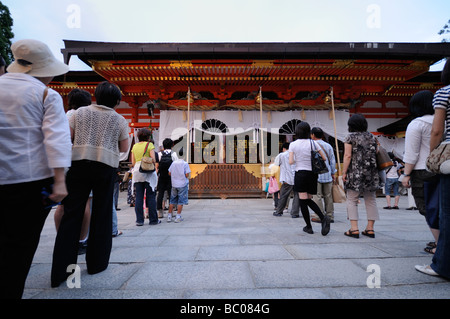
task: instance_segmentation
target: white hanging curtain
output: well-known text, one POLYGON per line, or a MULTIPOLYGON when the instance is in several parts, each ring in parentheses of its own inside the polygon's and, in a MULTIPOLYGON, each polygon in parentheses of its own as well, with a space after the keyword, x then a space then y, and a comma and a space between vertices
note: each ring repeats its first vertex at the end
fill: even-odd
MULTIPOLYGON (((228 128, 228 132, 224 133, 205 131, 202 127, 202 111, 190 111, 190 119, 189 128, 193 129, 215 135, 234 135, 242 133, 247 133, 252 136, 257 140, 259 134, 254 134, 253 132, 260 129, 261 125, 260 114, 260 110, 242 111, 242 122, 240 119, 238 110, 227 110, 223 111, 206 111, 206 119, 217 119, 224 123, 228 128)), ((173 141, 187 134, 187 123, 183 119, 183 111, 179 110, 161 110, 160 117, 159 140, 159 145, 162 145, 162 141, 166 138, 171 138, 173 141)), ((286 123, 294 119, 302 120, 301 110, 294 111, 272 112, 270 124, 266 112, 264 112, 262 127, 263 131, 277 133, 280 127, 286 123)), ((329 110, 305 110, 305 121, 309 123, 311 127, 317 126, 323 129, 328 135, 335 136, 333 119, 330 119, 329 110)), ((338 139, 343 141, 348 133, 347 123, 349 118, 349 112, 346 110, 335 110, 336 118, 336 134, 338 139)))

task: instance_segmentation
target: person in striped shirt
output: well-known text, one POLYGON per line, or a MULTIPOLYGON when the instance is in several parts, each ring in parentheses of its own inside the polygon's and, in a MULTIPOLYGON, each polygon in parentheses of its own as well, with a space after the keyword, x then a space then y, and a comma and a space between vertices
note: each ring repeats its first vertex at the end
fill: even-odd
MULTIPOLYGON (((450 279, 450 194, 448 190, 450 187, 450 171, 441 171, 441 174, 439 174, 441 186, 439 194, 440 205, 439 222, 439 228, 440 232, 435 253, 431 265, 416 265, 415 269, 428 275, 441 276, 450 279)), ((433 106, 435 110, 435 114, 432 127, 430 142, 430 150, 432 150, 442 142, 446 143, 450 143, 450 58, 448 58, 441 75, 441 81, 444 86, 435 93, 433 100, 433 106)))

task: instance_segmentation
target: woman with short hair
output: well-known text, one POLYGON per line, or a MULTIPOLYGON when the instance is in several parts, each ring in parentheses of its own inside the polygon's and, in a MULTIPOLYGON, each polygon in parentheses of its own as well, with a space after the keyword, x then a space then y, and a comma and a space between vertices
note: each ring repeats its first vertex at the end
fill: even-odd
POLYGON ((426 166, 426 161, 430 151, 430 141, 434 112, 432 101, 434 95, 432 91, 424 90, 415 94, 411 99, 409 105, 410 113, 416 118, 411 121, 407 127, 405 135, 405 151, 403 159, 405 165, 402 182, 403 186, 407 188, 411 187, 413 197, 420 214, 424 216, 432 234, 435 240, 434 242, 430 242, 424 250, 430 253, 434 253, 439 235, 439 176, 427 171, 426 166))
POLYGON ((139 142, 134 145, 131 151, 131 159, 133 168, 132 177, 133 184, 135 188, 136 196, 135 205, 136 225, 141 227, 144 223, 144 213, 143 209, 144 203, 144 195, 146 199, 146 207, 148 208, 149 218, 149 224, 153 225, 161 223, 157 216, 156 205, 156 188, 158 179, 156 170, 149 173, 144 173, 139 171, 142 158, 145 156, 151 157, 156 166, 155 148, 154 144, 150 141, 151 137, 151 131, 145 128, 138 131, 138 138, 139 142))
POLYGON ((89 274, 95 274, 104 270, 108 267, 112 243, 111 231, 112 227, 113 191, 120 152, 128 151, 128 139, 129 129, 127 120, 114 110, 119 105, 122 96, 119 88, 110 82, 104 81, 98 85, 95 91, 96 104, 80 108, 70 117, 69 121, 73 144, 72 153, 72 164, 67 174, 67 186, 69 195, 63 200, 64 212, 58 231, 54 248, 51 281, 52 288, 59 286, 68 277, 67 266, 77 263, 78 247, 78 241, 86 203, 92 189, 92 209, 86 256, 87 270, 89 274))
POLYGON ((347 200, 347 212, 351 227, 344 235, 355 238, 359 238, 358 219, 359 221, 358 208, 359 195, 363 195, 365 204, 368 222, 366 227, 362 234, 371 238, 375 238, 374 225, 375 221, 379 219, 378 210, 376 200, 376 192, 380 184, 380 180, 377 167, 376 155, 377 151, 377 143, 373 135, 367 131, 368 123, 364 116, 360 114, 353 114, 348 121, 348 130, 350 134, 346 137, 344 146, 343 179, 346 190, 347 200))

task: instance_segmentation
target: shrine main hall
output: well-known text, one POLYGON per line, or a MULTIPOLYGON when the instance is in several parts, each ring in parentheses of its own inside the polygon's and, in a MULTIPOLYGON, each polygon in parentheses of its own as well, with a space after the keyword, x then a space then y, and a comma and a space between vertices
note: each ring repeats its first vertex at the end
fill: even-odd
MULTIPOLYGON (((74 88, 84 89, 93 94, 98 83, 106 80, 118 85, 124 97, 116 110, 128 120, 132 133, 130 140, 135 142, 135 133, 142 128, 152 129, 154 145, 158 148, 166 137, 175 141, 174 150, 189 163, 192 171, 189 192, 191 197, 262 197, 267 166, 281 150, 282 144, 293 140, 295 126, 302 121, 322 128, 326 139, 333 147, 340 163, 343 155, 343 141, 347 133, 347 121, 352 114, 361 113, 368 119, 370 132, 374 134, 382 146, 402 158, 404 147, 404 134, 407 124, 412 120, 408 107, 409 101, 414 94, 422 90, 436 91, 442 87, 439 72, 430 71, 430 66, 450 56, 450 43, 109 43, 65 40, 62 51, 66 64, 75 55, 93 71, 73 71, 55 78, 49 86, 61 94, 67 107, 67 95, 74 88)), ((128 154, 123 154, 122 159, 128 162, 128 154)))

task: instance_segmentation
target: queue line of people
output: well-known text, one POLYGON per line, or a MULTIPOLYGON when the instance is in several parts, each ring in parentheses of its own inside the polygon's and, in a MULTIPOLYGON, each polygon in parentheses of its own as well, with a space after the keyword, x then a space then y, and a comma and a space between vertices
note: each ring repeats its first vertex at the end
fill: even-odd
MULTIPOLYGON (((2 149, 8 150, 1 159, 0 194, 3 204, 0 217, 9 225, 20 225, 20 231, 16 228, 6 229, 0 234, 2 241, 0 267, 0 298, 21 298, 26 278, 38 244, 43 225, 52 205, 61 201, 64 208, 56 236, 51 273, 51 287, 57 287, 68 278, 67 266, 77 263, 78 246, 87 202, 92 190, 92 207, 89 225, 89 244, 86 251, 86 265, 89 274, 99 273, 108 267, 112 244, 111 233, 114 186, 120 153, 128 150, 128 122, 115 111, 122 98, 120 88, 106 81, 99 84, 95 91, 96 104, 80 108, 68 119, 64 111, 62 100, 57 92, 46 87, 54 77, 68 72, 68 67, 56 59, 44 43, 33 40, 17 41, 11 48, 16 60, 7 68, 8 74, 0 76, 0 116, 2 149), (25 191, 29 201, 17 205, 25 191), (14 210, 17 214, 8 214, 14 210)), ((364 196, 368 220, 363 235, 375 238, 374 225, 379 216, 374 194, 381 184, 376 165, 377 142, 367 130, 367 121, 361 114, 355 114, 348 119, 349 134, 345 141, 343 176, 347 194, 347 211, 351 227, 344 235, 357 238, 359 234, 358 200, 360 195, 364 196)), ((329 233, 331 220, 312 199, 317 192, 317 175, 312 172, 310 152, 312 143, 326 162, 328 157, 320 145, 311 139, 311 129, 308 123, 302 121, 296 128, 297 140, 290 144, 288 150, 289 165, 296 167, 292 189, 298 194, 299 208, 306 224, 304 231, 313 234, 309 208, 317 215, 322 225, 321 232, 324 236, 329 233)), ((427 266, 416 266, 417 271, 450 278, 449 236, 450 198, 444 190, 450 186, 449 174, 439 174, 439 231, 432 263, 427 266)), ((132 149, 135 180, 140 198, 145 189, 149 201, 146 206, 151 209, 150 224, 158 223, 155 192, 158 167, 154 149, 145 137, 132 149), (138 155, 148 151, 156 166, 155 172, 139 177, 135 169, 139 163, 138 155), (141 148, 146 145, 145 152, 141 148)), ((449 60, 442 73, 442 81, 446 86, 435 94, 433 104, 435 112, 430 138, 430 150, 443 140, 450 142, 450 119, 447 115, 450 92, 449 60)), ((168 170, 172 183, 169 212, 171 217, 174 206, 178 206, 176 221, 181 221, 181 210, 187 202, 189 167, 183 160, 175 160, 168 170)), ((411 175, 417 164, 406 162, 405 176, 411 175)), ((140 199, 136 206, 137 224, 141 221, 140 199)))
MULTIPOLYGON (((390 206, 390 190, 394 183, 398 183, 399 171, 403 170, 401 182, 403 187, 412 189, 412 193, 420 214, 424 216, 435 241, 428 243, 424 250, 433 254, 432 264, 428 265, 416 265, 415 269, 426 274, 450 278, 450 197, 447 190, 450 186, 450 172, 441 168, 441 174, 433 174, 426 170, 426 161, 430 151, 442 143, 450 143, 450 62, 450 58, 446 63, 442 72, 441 79, 444 86, 434 94, 429 91, 420 91, 411 98, 409 107, 411 113, 415 118, 407 127, 405 142, 404 167, 394 164, 393 174, 388 176, 391 181, 385 185, 387 205, 384 209, 398 209, 399 191, 393 187, 395 199, 394 206, 390 206)), ((345 185, 347 214, 351 227, 343 235, 359 239, 360 234, 375 239, 375 222, 380 219, 376 199, 376 192, 385 182, 377 167, 378 142, 368 130, 368 122, 362 114, 353 114, 348 121, 348 129, 349 133, 344 142, 344 156, 342 177, 345 185), (359 221, 358 207, 360 195, 363 197, 367 215, 367 223, 364 230, 360 232, 358 225, 359 221)), ((311 161, 312 139, 309 124, 301 121, 296 128, 296 141, 283 145, 283 151, 275 159, 275 165, 280 167, 282 179, 281 196, 282 201, 273 216, 282 216, 287 199, 294 189, 294 200, 299 199, 301 211, 306 225, 303 230, 308 233, 313 233, 309 211, 309 207, 317 214, 322 224, 322 236, 329 233, 330 218, 311 199, 317 192, 318 175, 312 172, 311 161), (289 164, 296 166, 289 167, 284 159, 289 152, 289 164)), ((325 154, 325 149, 316 145, 323 159, 328 162, 331 156, 325 154)))

